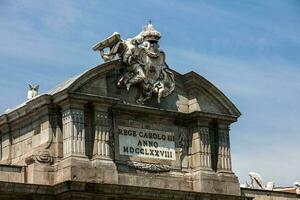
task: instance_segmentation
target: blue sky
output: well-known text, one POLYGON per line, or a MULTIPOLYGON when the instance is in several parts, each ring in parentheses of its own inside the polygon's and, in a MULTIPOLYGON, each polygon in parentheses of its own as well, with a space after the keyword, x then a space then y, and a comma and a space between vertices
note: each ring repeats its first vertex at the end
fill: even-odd
POLYGON ((0 85, 0 111, 2 112, 23 102, 26 98, 28 83, 39 83, 41 92, 45 92, 61 82, 102 62, 98 54, 91 50, 92 45, 116 31, 124 38, 131 37, 138 33, 150 18, 154 25, 162 34, 160 45, 166 52, 168 66, 182 73, 194 70, 212 82, 232 100, 243 114, 231 128, 231 140, 234 170, 243 184, 248 178, 248 171, 255 171, 260 173, 265 181, 274 181, 276 185, 292 185, 294 181, 300 180, 299 160, 300 136, 300 33, 300 0, 268 0, 230 1, 226 0, 210 1, 164 1, 158 0, 132 1, 128 0, 116 1, 72 1, 17 0, 13 1, 0 1, 0 70, 1 74, 0 85))

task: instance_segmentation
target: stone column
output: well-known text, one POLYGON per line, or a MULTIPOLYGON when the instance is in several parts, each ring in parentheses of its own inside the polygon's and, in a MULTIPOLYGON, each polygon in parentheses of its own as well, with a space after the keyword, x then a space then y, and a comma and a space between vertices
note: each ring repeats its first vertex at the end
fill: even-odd
POLYGON ((63 132, 63 153, 64 157, 67 157, 73 155, 82 156, 86 156, 85 151, 85 136, 84 123, 84 119, 83 110, 81 109, 75 109, 71 108, 73 109, 68 109, 64 111, 62 116, 63 132))
POLYGON ((191 154, 192 168, 197 169, 197 168, 211 170, 211 147, 210 140, 209 127, 209 123, 206 121, 202 121, 197 123, 197 127, 196 125, 192 130, 192 141, 191 154))
POLYGON ((94 158, 98 157, 99 158, 110 159, 111 151, 109 144, 110 138, 111 124, 111 120, 109 117, 108 113, 103 111, 97 111, 96 109, 94 118, 95 122, 95 130, 94 141, 93 156, 94 158))
POLYGON ((232 171, 231 160, 230 144, 229 139, 229 129, 228 125, 220 124, 218 126, 218 169, 217 169, 219 172, 224 171, 232 171))

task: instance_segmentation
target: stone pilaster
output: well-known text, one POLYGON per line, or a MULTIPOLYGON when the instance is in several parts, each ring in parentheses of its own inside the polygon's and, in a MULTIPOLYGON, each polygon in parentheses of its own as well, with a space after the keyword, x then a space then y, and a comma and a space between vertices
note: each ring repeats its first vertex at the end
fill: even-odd
POLYGON ((1 140, 1 160, 6 161, 7 164, 8 160, 10 157, 11 149, 10 151, 11 141, 9 138, 9 133, 4 133, 6 134, 2 134, 1 137, 0 142, 1 140))
POLYGON ((60 112, 56 107, 51 114, 49 120, 51 126, 53 149, 53 156, 58 158, 62 158, 63 156, 63 139, 62 120, 62 115, 61 117, 60 112))
POLYGON ((211 148, 210 139, 209 128, 209 124, 205 122, 200 122, 196 127, 192 128, 192 139, 191 156, 191 160, 192 168, 196 169, 201 168, 199 169, 204 169, 211 170, 211 148))
POLYGON ((229 129, 227 125, 223 125, 221 123, 218 127, 218 166, 217 164, 218 169, 217 169, 219 172, 224 171, 232 171, 231 160, 230 144, 229 135, 229 129))
POLYGON ((2 127, 0 134, 1 148, 1 152, 0 163, 3 164, 11 164, 11 154, 12 150, 11 149, 12 143, 12 139, 11 130, 9 126, 10 125, 6 125, 2 127))
POLYGON ((231 170, 230 148, 229 145, 229 132, 228 125, 213 120, 207 125, 202 122, 196 127, 198 131, 194 131, 193 137, 199 135, 199 140, 194 137, 193 138, 196 148, 199 143, 199 155, 200 159, 193 163, 193 165, 199 163, 199 167, 192 166, 193 170, 192 172, 193 188, 194 191, 201 192, 218 193, 236 195, 240 195, 240 190, 238 180, 237 178, 231 170), (209 159, 208 166, 206 164, 209 159))
POLYGON ((63 112, 62 120, 63 128, 63 153, 64 157, 67 157, 71 155, 85 156, 85 136, 84 123, 84 119, 83 110, 81 109, 68 109, 63 112))
POLYGON ((95 111, 95 117, 94 115, 95 125, 94 145, 93 152, 93 157, 96 158, 96 157, 105 158, 109 159, 111 154, 111 150, 109 144, 110 138, 111 124, 111 120, 109 117, 107 112, 101 111, 95 111))

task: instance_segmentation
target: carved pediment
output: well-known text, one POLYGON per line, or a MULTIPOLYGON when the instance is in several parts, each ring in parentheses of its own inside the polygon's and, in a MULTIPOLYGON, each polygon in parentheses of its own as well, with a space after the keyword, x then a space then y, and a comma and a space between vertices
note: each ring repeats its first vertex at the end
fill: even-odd
MULTIPOLYGON (((212 84, 203 77, 194 72, 190 72, 183 75, 173 71, 175 76, 176 86, 172 94, 162 99, 160 103, 154 98, 144 105, 144 106, 181 112, 184 113, 191 113, 197 111, 205 112, 209 113, 231 115, 237 117, 241 114, 231 101, 219 90, 212 84)), ((137 86, 133 86, 129 92, 124 88, 119 88, 117 85, 118 80, 124 73, 123 69, 124 63, 120 60, 115 60, 98 66, 86 72, 80 76, 68 86, 67 90, 71 93, 82 94, 100 98, 105 97, 117 99, 120 102, 127 104, 140 105, 135 101, 139 94, 140 88, 137 86)))
POLYGON ((240 112, 221 91, 203 77, 194 72, 190 72, 182 75, 170 69, 165 61, 165 54, 159 47, 158 42, 161 36, 159 32, 155 30, 151 23, 144 27, 143 31, 135 37, 123 40, 119 33, 115 33, 111 36, 101 41, 94 46, 92 50, 99 51, 105 63, 94 68, 84 73, 67 83, 67 87, 63 89, 70 93, 82 94, 100 98, 108 97, 125 104, 140 105, 155 108, 181 112, 182 113, 190 113, 199 111, 209 113, 230 115, 236 117, 240 116, 240 112))

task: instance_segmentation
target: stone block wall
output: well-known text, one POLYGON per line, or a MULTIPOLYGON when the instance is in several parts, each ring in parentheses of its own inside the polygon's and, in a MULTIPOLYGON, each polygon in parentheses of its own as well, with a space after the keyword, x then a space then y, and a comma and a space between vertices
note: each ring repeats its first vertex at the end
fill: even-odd
POLYGON ((19 182, 23 183, 26 182, 27 177, 25 176, 27 175, 26 171, 26 167, 24 165, 23 167, 21 166, 4 165, 2 165, 0 163, 0 181, 13 182, 19 182))
MULTIPOLYGON (((163 188, 175 190, 204 192, 239 195, 240 191, 237 178, 232 171, 229 135, 229 125, 237 120, 240 113, 223 94, 202 77, 193 73, 182 75, 174 72, 176 77, 176 88, 173 93, 158 103, 157 98, 153 98, 147 105, 137 105, 135 101, 140 92, 138 87, 133 87, 128 91, 118 88, 116 84, 124 68, 122 62, 115 61, 90 70, 78 78, 73 83, 67 82, 65 86, 59 86, 60 91, 41 96, 26 103, 21 107, 10 113, 0 117, 0 133, 2 148, 2 164, 26 166, 27 182, 52 185, 67 181, 79 181, 163 188), (173 153, 171 158, 140 155, 136 156, 120 153, 121 140, 118 131, 120 127, 144 131, 152 131, 166 135, 170 134, 173 139, 162 141, 159 148, 164 149, 168 153, 173 153)), ((125 138, 128 143, 134 141, 129 138, 125 138)))

